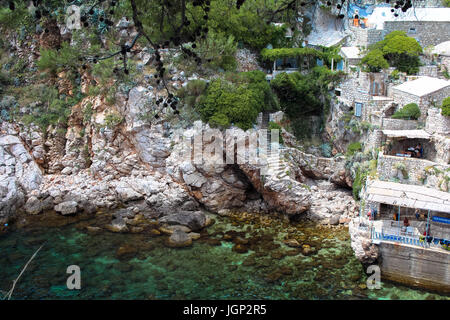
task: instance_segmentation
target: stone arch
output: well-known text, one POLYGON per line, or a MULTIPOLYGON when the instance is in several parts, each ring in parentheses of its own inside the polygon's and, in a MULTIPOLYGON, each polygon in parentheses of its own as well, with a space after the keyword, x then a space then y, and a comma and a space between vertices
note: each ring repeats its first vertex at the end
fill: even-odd
POLYGON ((396 110, 398 105, 395 103, 390 103, 383 108, 381 112, 382 116, 382 117, 389 118, 394 114, 396 110))

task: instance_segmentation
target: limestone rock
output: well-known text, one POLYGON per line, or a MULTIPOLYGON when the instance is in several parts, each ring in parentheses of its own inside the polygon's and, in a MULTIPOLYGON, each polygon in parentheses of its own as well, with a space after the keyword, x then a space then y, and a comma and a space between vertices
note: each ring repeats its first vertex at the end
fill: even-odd
POLYGON ((127 183, 121 182, 116 187, 116 191, 120 200, 124 202, 139 200, 144 198, 144 196, 136 191, 129 185, 127 183))
POLYGON ((329 221, 330 225, 337 225, 339 224, 340 216, 337 216, 335 215, 331 217, 329 221))
POLYGON ((66 215, 73 214, 77 212, 77 202, 73 201, 67 201, 59 204, 54 207, 54 210, 62 214, 62 215, 66 215))
POLYGON ((34 215, 39 214, 42 210, 42 206, 41 202, 37 197, 33 196, 30 196, 25 204, 24 209, 28 214, 34 215))

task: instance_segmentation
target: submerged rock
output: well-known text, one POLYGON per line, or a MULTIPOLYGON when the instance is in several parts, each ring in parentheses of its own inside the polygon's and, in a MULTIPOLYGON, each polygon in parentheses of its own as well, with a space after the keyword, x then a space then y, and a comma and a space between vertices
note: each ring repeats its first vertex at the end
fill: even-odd
POLYGON ((115 218, 111 223, 111 225, 107 225, 106 227, 109 231, 116 232, 127 232, 128 230, 128 228, 124 219, 120 218, 115 218))
POLYGON ((160 223, 166 223, 170 225, 180 225, 188 227, 191 231, 196 231, 205 227, 208 223, 206 215, 201 211, 181 211, 176 213, 170 214, 159 219, 160 223))
POLYGON ((285 244, 290 247, 297 248, 301 246, 301 244, 295 239, 288 239, 283 241, 284 243, 285 244))
POLYGON ((239 253, 246 253, 248 252, 248 248, 245 245, 241 244, 235 244, 232 249, 232 251, 239 253))
POLYGON ((179 230, 175 230, 172 234, 168 239, 166 243, 166 245, 170 247, 175 248, 187 247, 192 245, 192 239, 186 232, 179 230))
POLYGON ((116 258, 120 260, 126 260, 130 259, 136 255, 138 250, 134 247, 128 244, 125 244, 117 249, 116 254, 116 258))
POLYGON ((212 239, 208 239, 207 242, 209 245, 214 246, 221 246, 221 241, 217 239, 211 238, 212 239))

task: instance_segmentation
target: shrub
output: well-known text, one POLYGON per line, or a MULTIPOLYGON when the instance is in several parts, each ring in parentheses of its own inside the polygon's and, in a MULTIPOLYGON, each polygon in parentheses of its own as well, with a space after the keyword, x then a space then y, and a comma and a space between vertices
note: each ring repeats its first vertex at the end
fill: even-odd
POLYGON ((302 74, 298 72, 292 73, 279 73, 271 82, 271 87, 278 97, 280 102, 280 108, 284 111, 291 122, 291 127, 295 135, 299 138, 309 137, 313 131, 311 122, 305 121, 305 117, 312 116, 321 116, 325 120, 329 111, 330 101, 330 88, 339 81, 342 75, 342 72, 333 72, 326 67, 315 67, 307 74, 302 74))
POLYGON ((177 96, 181 98, 185 103, 188 107, 193 107, 199 102, 199 98, 205 93, 207 86, 207 82, 206 82, 202 80, 191 80, 193 81, 189 81, 187 85, 177 91, 177 96))
MULTIPOLYGON (((245 44, 253 49, 260 50, 269 44, 276 45, 284 40, 285 30, 284 28, 277 27, 272 24, 267 24, 263 14, 269 10, 270 2, 258 0, 252 1, 245 1, 240 9, 236 9, 236 2, 232 0, 212 0, 211 10, 209 14, 208 28, 216 32, 221 32, 228 35, 233 35, 236 41, 245 44)), ((272 9, 275 10, 275 5, 271 4, 272 9)))
POLYGON ((40 58, 37 63, 38 68, 41 70, 45 70, 50 71, 53 75, 62 69, 77 68, 79 63, 78 59, 80 56, 80 50, 74 47, 71 47, 69 43, 65 42, 59 50, 53 49, 43 49, 40 53, 40 58))
POLYGON ((278 101, 273 93, 269 84, 266 80, 266 75, 263 71, 253 70, 255 71, 243 72, 239 73, 231 81, 237 84, 246 85, 249 90, 253 91, 258 98, 261 105, 261 111, 275 111, 279 109, 278 101))
POLYGON ((362 146, 360 142, 356 142, 349 144, 349 145, 347 149, 347 155, 351 156, 357 152, 363 151, 362 150, 362 146))
POLYGON ((8 77, 7 73, 0 69, 0 94, 3 94, 4 90, 7 86, 11 84, 10 78, 8 77))
POLYGON ((264 110, 271 110, 276 109, 277 105, 276 101, 265 78, 265 74, 260 71, 253 71, 236 74, 232 73, 227 75, 230 80, 222 79, 217 79, 210 82, 206 89, 201 83, 195 83, 197 91, 193 90, 195 88, 187 88, 181 92, 184 96, 183 99, 193 106, 200 115, 203 121, 208 122, 215 126, 224 127, 233 124, 245 130, 251 128, 256 119, 258 113, 264 110))
POLYGON ((448 97, 444 99, 442 105, 442 109, 441 113, 442 115, 450 117, 450 97, 448 97))
POLYGON ((234 36, 232 35, 227 36, 223 33, 217 33, 212 31, 208 33, 207 38, 198 42, 198 46, 195 50, 196 53, 205 60, 209 62, 205 63, 209 67, 215 70, 222 69, 226 71, 230 71, 235 70, 237 66, 237 62, 235 56, 236 51, 237 47, 234 36))
MULTIPOLYGON (((243 86, 236 86, 222 79, 218 79, 211 82, 206 92, 206 95, 202 97, 197 109, 202 117, 203 121, 208 122, 215 115, 219 114, 227 116, 230 122, 245 130, 251 128, 260 110, 259 99, 253 91, 249 90, 243 86)), ((225 117, 221 116, 216 116, 215 120, 219 119, 223 121, 225 117)))
POLYGON ((215 113, 209 120, 209 122, 212 127, 217 127, 221 129, 224 129, 229 127, 230 126, 230 122, 228 117, 224 114, 220 113, 215 113))
POLYGON ((119 114, 116 112, 110 112, 112 113, 108 113, 105 117, 105 126, 109 129, 113 129, 118 125, 123 122, 124 118, 119 114))
POLYGON ((366 181, 368 174, 366 171, 362 171, 361 168, 358 168, 356 172, 356 176, 353 182, 352 186, 352 190, 353 198, 356 200, 360 200, 360 198, 359 194, 362 188, 366 181))
POLYGON ((30 112, 23 116, 22 119, 25 124, 33 123, 39 126, 45 134, 47 128, 51 125, 62 128, 65 128, 67 124, 67 120, 71 112, 71 107, 79 102, 79 98, 66 97, 63 95, 59 95, 58 90, 55 88, 42 85, 37 85, 28 89, 25 94, 29 100, 38 102, 34 107, 30 109, 30 112))
POLYGON ((323 156, 328 158, 332 157, 332 149, 330 144, 329 143, 325 143, 320 146, 320 147, 322 155, 323 156))
POLYGON ((397 111, 393 114, 392 118, 397 119, 416 120, 420 117, 421 113, 419 108, 417 104, 413 103, 411 103, 406 105, 401 109, 397 111))
POLYGON ((394 80, 398 80, 400 76, 399 75, 399 71, 396 69, 391 73, 390 78, 394 80))

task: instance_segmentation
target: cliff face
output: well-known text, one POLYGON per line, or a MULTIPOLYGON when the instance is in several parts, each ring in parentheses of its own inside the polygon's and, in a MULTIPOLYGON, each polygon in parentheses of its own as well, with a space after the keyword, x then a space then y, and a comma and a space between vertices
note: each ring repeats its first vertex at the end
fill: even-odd
MULTIPOLYGON (((119 86, 112 103, 103 95, 88 96, 72 107, 65 130, 51 126, 44 132, 33 124, 2 122, 0 136, 0 221, 2 225, 21 212, 33 215, 52 210, 64 215, 73 215, 81 212, 94 213, 100 209, 108 211, 119 211, 112 228, 116 230, 126 229, 122 217, 133 218, 138 213, 148 218, 165 216, 175 213, 196 212, 201 207, 210 211, 226 215, 236 211, 285 214, 291 216, 306 213, 310 219, 334 223, 347 223, 357 210, 349 191, 337 187, 351 187, 351 180, 346 172, 343 159, 327 159, 304 153, 293 147, 284 149, 278 168, 263 176, 264 164, 197 164, 181 155, 180 151, 187 146, 179 136, 192 137, 210 129, 208 125, 198 122, 193 125, 186 119, 176 118, 164 109, 160 111, 154 101, 160 98, 167 99, 167 92, 162 84, 155 86, 149 85, 152 74, 147 72, 135 79, 135 85, 130 88, 119 86), (158 120, 148 116, 157 112, 161 115, 158 120)), ((184 72, 169 62, 167 87, 176 90, 199 76, 186 77, 184 72)), ((238 50, 239 70, 251 70, 260 68, 249 51, 238 50)), ((151 56, 145 47, 132 58, 141 70, 151 66, 151 56)), ((73 95, 73 89, 61 72, 55 79, 59 93, 73 95)), ((81 74, 81 91, 86 94, 90 83, 97 81, 86 72, 81 74)), ((14 47, 34 65, 36 58, 34 51, 26 50, 15 42, 14 47)), ((165 50, 162 58, 168 61, 180 52, 165 50)), ((31 112, 34 103, 21 108, 21 113, 31 112)), ((233 128, 235 135, 246 135, 241 129, 233 128)), ((44 41, 51 46, 51 40, 44 41)), ((208 141, 203 147, 208 148, 208 141)))
MULTIPOLYGON (((158 216, 180 211, 196 211, 200 205, 212 212, 226 214, 235 210, 266 213, 273 212, 294 215, 311 210, 315 219, 326 219, 336 214, 345 223, 345 217, 351 217, 356 209, 348 192, 334 188, 334 196, 342 195, 343 202, 331 202, 326 195, 327 187, 320 193, 315 181, 328 180, 339 185, 347 185, 343 161, 315 157, 291 148, 284 151, 288 156, 282 158, 284 171, 289 173, 290 177, 261 176, 262 165, 234 164, 195 165, 191 159, 182 158, 179 151, 187 145, 176 137, 180 130, 171 127, 170 122, 162 121, 151 125, 140 118, 140 109, 144 100, 153 93, 143 87, 137 87, 130 90, 128 96, 118 100, 113 106, 106 106, 100 97, 87 97, 73 108, 66 134, 62 135, 53 130, 45 137, 32 127, 21 128, 3 121, 0 140, 2 167, 1 220, 5 223, 18 209, 34 215, 47 210, 54 210, 64 215, 83 211, 91 213, 101 208, 108 209, 138 205, 140 211, 151 216, 158 216), (108 113, 119 112, 123 117, 119 124, 109 128, 105 124, 108 113), (91 118, 87 121, 81 112, 89 104, 92 109, 91 118), (331 208, 326 209, 319 204, 325 201, 331 208)), ((185 136, 196 136, 210 127, 198 121, 195 126, 181 131, 185 136)), ((246 135, 241 129, 233 129, 237 135, 246 135)))
POLYGON ((0 136, 0 202, 0 223, 2 224, 8 221, 8 218, 14 214, 16 210, 20 208, 25 202, 26 196, 38 189, 43 179, 42 172, 30 154, 25 148, 20 138, 16 135, 17 132, 11 125, 5 133, 0 136))

